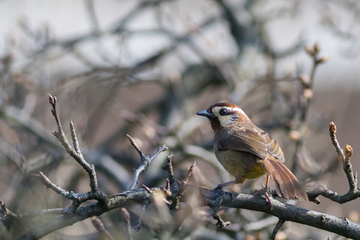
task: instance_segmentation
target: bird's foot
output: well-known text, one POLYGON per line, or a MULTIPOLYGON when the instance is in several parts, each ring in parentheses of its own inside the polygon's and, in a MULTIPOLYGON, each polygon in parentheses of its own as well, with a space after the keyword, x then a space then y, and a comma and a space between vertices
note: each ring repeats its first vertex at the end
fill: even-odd
POLYGON ((273 207, 270 196, 269 195, 266 191, 265 193, 265 197, 269 203, 270 205, 271 211, 273 211, 273 207))
POLYGON ((255 190, 255 195, 264 195, 266 199, 269 203, 271 208, 271 212, 273 210, 273 206, 272 204, 270 195, 269 195, 267 190, 268 190, 264 184, 262 184, 262 186, 263 188, 259 190, 255 190))
POLYGON ((222 184, 220 184, 214 188, 213 191, 217 191, 218 192, 222 195, 225 195, 225 193, 223 189, 221 188, 223 188, 222 184))
POLYGON ((235 184, 235 181, 229 181, 231 182, 226 182, 218 185, 218 186, 213 189, 213 191, 220 191, 221 195, 224 195, 225 193, 222 189, 223 187, 228 186, 235 184))
POLYGON ((256 189, 255 191, 255 195, 262 195, 266 193, 266 188, 263 183, 262 186, 264 188, 260 189, 256 189))

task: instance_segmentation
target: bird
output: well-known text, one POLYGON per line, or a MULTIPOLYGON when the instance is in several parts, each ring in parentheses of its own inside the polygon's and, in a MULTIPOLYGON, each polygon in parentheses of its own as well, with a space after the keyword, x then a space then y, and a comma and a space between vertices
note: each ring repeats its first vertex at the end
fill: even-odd
POLYGON ((221 102, 211 106, 206 110, 199 111, 195 114, 209 118, 214 134, 213 148, 217 159, 228 172, 235 177, 234 181, 219 184, 215 189, 219 190, 226 186, 237 184, 241 184, 247 179, 255 179, 267 174, 265 189, 265 195, 272 207, 268 194, 269 176, 271 177, 275 184, 277 195, 286 199, 296 199, 304 201, 308 201, 308 195, 295 175, 284 165, 285 159, 279 144, 268 133, 256 126, 241 108, 235 104, 231 103, 221 102))

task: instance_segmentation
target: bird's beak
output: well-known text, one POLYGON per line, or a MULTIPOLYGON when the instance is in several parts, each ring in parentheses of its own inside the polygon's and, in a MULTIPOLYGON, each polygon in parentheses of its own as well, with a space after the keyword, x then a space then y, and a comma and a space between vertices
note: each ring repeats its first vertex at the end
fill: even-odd
POLYGON ((197 115, 204 116, 210 118, 215 118, 216 116, 212 113, 207 112, 207 110, 203 110, 201 111, 200 111, 196 113, 197 115))

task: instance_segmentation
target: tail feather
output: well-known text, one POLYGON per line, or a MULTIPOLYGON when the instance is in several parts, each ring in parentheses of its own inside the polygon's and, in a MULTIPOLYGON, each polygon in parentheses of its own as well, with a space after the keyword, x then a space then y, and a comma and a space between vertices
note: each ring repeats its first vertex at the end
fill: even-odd
POLYGON ((282 163, 276 159, 271 157, 267 157, 269 158, 264 159, 262 164, 264 168, 271 177, 275 183, 276 188, 278 195, 283 197, 287 199, 297 199, 305 201, 308 201, 308 197, 306 192, 298 180, 290 170, 282 163))

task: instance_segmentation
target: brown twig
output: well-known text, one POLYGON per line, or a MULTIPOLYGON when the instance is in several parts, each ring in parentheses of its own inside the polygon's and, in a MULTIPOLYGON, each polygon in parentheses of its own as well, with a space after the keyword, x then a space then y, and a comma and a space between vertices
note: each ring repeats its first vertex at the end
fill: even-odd
POLYGON ((303 134, 305 128, 306 130, 306 123, 309 111, 310 102, 312 98, 313 94, 313 86, 315 75, 316 70, 320 64, 325 63, 328 59, 328 57, 319 55, 320 49, 320 45, 317 41, 312 47, 308 46, 305 47, 305 50, 312 59, 313 61, 312 70, 311 68, 310 76, 304 75, 300 78, 302 84, 300 90, 299 103, 298 107, 300 110, 300 120, 298 125, 295 130, 300 133, 301 136, 296 141, 295 150, 293 158, 294 160, 291 169, 295 174, 297 172, 298 164, 298 153, 301 149, 303 145, 304 141, 303 134))
POLYGON ((171 162, 174 156, 171 152, 170 155, 166 157, 166 162, 163 166, 162 169, 167 171, 168 173, 168 177, 167 181, 166 188, 162 188, 162 190, 165 194, 171 201, 171 203, 169 207, 171 210, 179 210, 180 206, 179 204, 182 193, 181 188, 181 183, 175 179, 174 174, 173 167, 171 162))
POLYGON ((142 151, 138 146, 135 141, 131 136, 127 134, 127 136, 131 144, 139 154, 141 159, 141 163, 139 167, 138 168, 134 170, 134 174, 132 183, 128 190, 133 190, 138 182, 138 179, 141 172, 145 171, 146 167, 150 165, 153 160, 162 152, 166 151, 168 148, 164 145, 158 147, 154 154, 150 157, 149 155, 145 155, 142 151))
POLYGON ((116 238, 112 237, 112 236, 105 228, 101 220, 95 216, 94 215, 91 219, 92 223, 95 228, 100 234, 104 236, 108 239, 110 240, 114 240, 116 238))
POLYGON ((353 151, 350 145, 346 145, 345 152, 341 147, 337 139, 336 134, 336 130, 337 130, 336 126, 333 122, 329 122, 329 130, 330 138, 336 150, 338 157, 342 161, 343 165, 343 169, 347 177, 349 184, 349 191, 345 194, 339 194, 330 190, 323 184, 321 184, 316 188, 309 192, 310 199, 311 198, 321 195, 333 201, 337 202, 341 204, 355 199, 360 197, 360 190, 357 186, 357 174, 353 172, 352 165, 350 161, 351 154, 352 156, 353 151))
POLYGON ((47 188, 53 190, 54 192, 63 196, 66 198, 71 199, 76 199, 78 195, 71 191, 71 192, 68 191, 63 189, 57 185, 51 182, 51 180, 44 174, 41 171, 37 174, 30 174, 33 176, 38 177, 47 188))
POLYGON ((132 240, 133 238, 131 232, 130 215, 128 211, 124 208, 122 208, 121 211, 122 218, 125 224, 125 232, 128 239, 128 240, 132 240))
POLYGON ((57 98, 49 94, 49 102, 52 106, 52 110, 51 111, 54 117, 58 127, 58 132, 54 131, 52 132, 53 134, 60 142, 69 154, 88 172, 90 180, 90 186, 92 191, 98 191, 98 184, 94 165, 87 163, 82 154, 80 150, 78 141, 76 137, 74 124, 71 121, 70 126, 72 137, 74 144, 74 148, 70 145, 62 128, 61 122, 60 122, 58 113, 56 105, 57 105, 57 98))
POLYGON ((194 168, 196 165, 196 161, 194 161, 190 167, 188 171, 186 179, 185 178, 184 183, 188 183, 189 180, 191 175, 193 172, 194 168))

